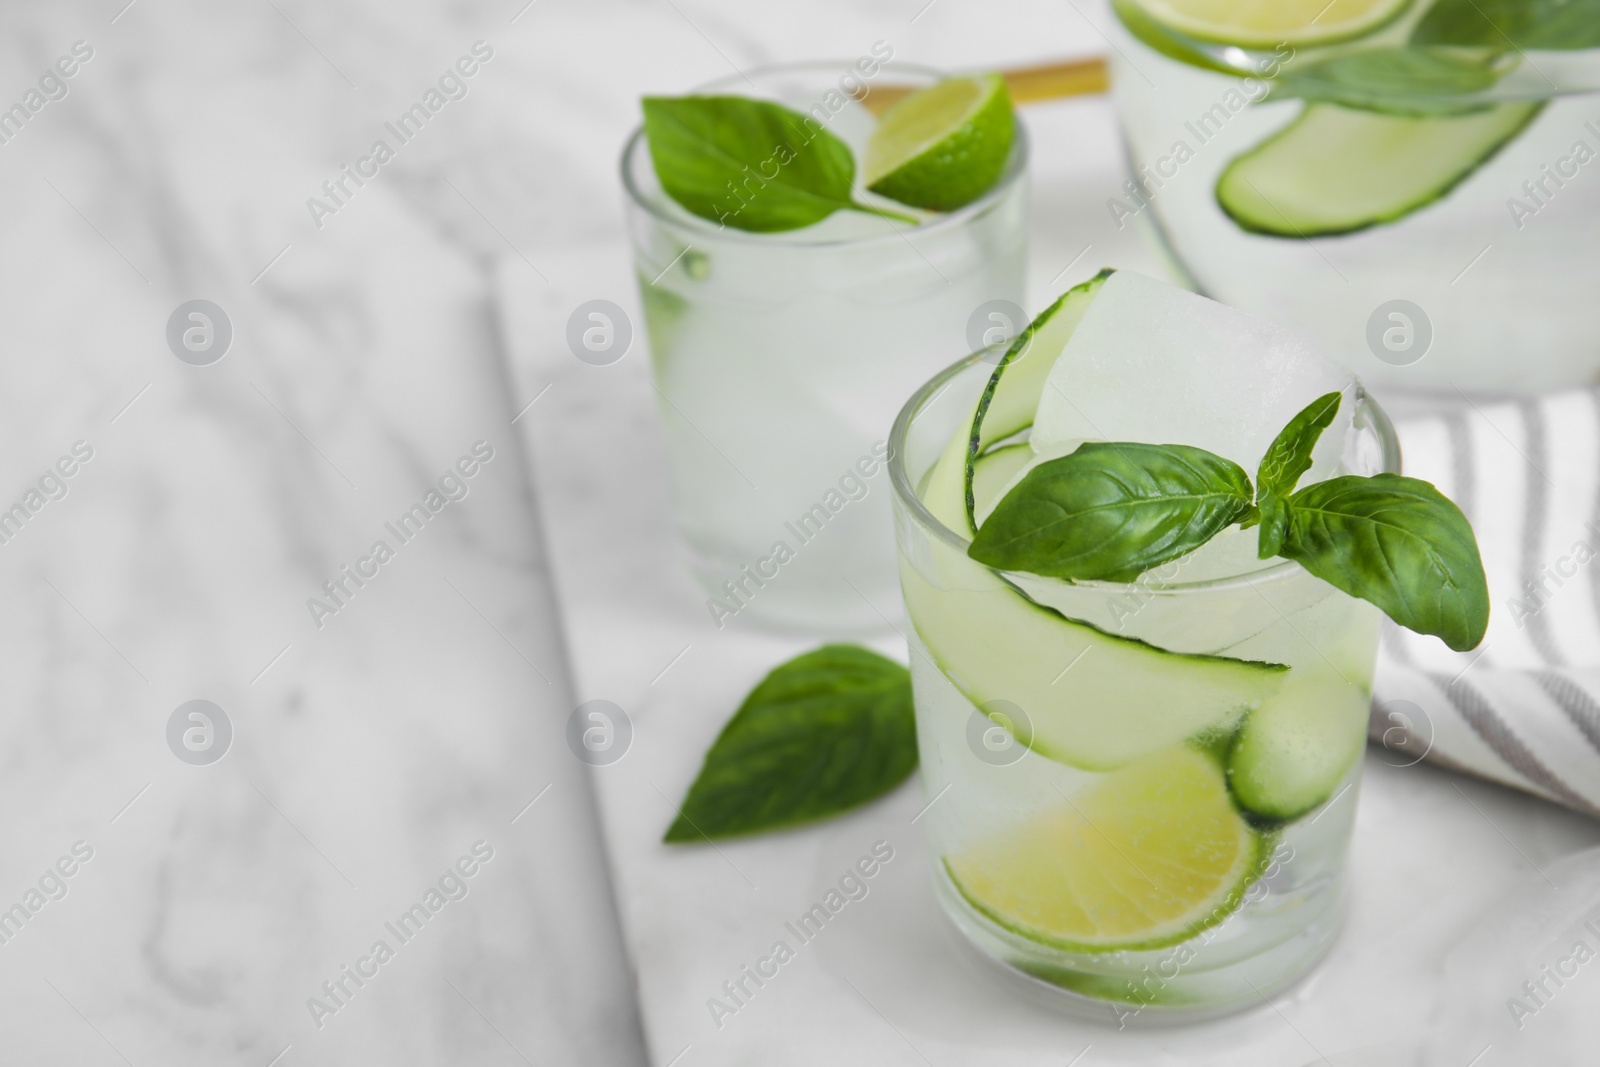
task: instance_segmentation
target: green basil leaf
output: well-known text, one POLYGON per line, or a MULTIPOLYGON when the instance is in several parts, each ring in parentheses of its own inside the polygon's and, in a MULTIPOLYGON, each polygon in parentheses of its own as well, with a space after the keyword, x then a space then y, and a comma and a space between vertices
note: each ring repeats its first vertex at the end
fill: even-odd
POLYGON ((1439 0, 1416 26, 1411 39, 1414 44, 1557 50, 1571 50, 1600 47, 1600 0, 1439 0))
POLYGON ((909 673, 903 666, 856 645, 827 645, 780 665, 753 689, 716 739, 665 838, 666 842, 690 842, 748 834, 825 818, 882 796, 905 780, 917 765, 917 745, 909 673))
POLYGON ((1299 480, 1313 464, 1312 454, 1322 434, 1335 418, 1341 405, 1342 393, 1334 391, 1317 398, 1294 416, 1275 439, 1264 455, 1259 465, 1256 483, 1258 496, 1264 498, 1270 495, 1285 496, 1293 492, 1299 480))
POLYGON ((1489 610, 1487 583, 1474 533, 1461 510, 1428 482, 1392 474, 1367 477, 1344 476, 1313 484, 1295 493, 1287 502, 1287 521, 1280 554, 1301 564, 1307 571, 1349 594, 1375 604, 1399 624, 1417 632, 1439 636, 1453 649, 1463 652, 1479 645, 1487 629, 1489 610))
POLYGON ((1249 477, 1236 463, 1193 446, 1128 443, 1086 443, 1067 456, 1044 463, 1030 471, 1003 499, 979 529, 968 555, 986 566, 1066 579, 1129 581, 1148 570, 1190 552, 1253 510, 1249 477))
POLYGON ((1478 93, 1493 86, 1518 60, 1514 55, 1469 56, 1430 49, 1398 47, 1361 50, 1301 66, 1290 66, 1273 85, 1266 99, 1298 98, 1356 108, 1403 114, 1452 114, 1484 107, 1478 102, 1448 100, 1478 93))
POLYGON ((1258 550, 1258 558, 1264 560, 1281 554, 1288 523, 1288 506, 1283 498, 1275 494, 1269 494, 1259 502, 1261 524, 1259 533, 1258 550))
POLYGON ((656 174, 664 190, 685 209, 703 218, 750 232, 780 232, 809 226, 844 208, 915 222, 914 218, 857 204, 851 199, 856 163, 848 146, 809 117, 776 103, 735 96, 690 96, 677 98, 649 97, 643 98, 644 130, 656 174))

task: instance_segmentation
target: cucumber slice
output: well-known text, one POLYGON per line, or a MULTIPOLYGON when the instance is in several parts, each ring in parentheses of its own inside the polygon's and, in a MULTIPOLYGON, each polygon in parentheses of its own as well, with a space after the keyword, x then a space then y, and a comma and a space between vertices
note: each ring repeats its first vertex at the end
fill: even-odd
MULTIPOLYGON (((902 590, 910 619, 940 670, 979 709, 1006 700, 1023 710, 1023 721, 996 718, 1023 743, 1047 758, 1085 769, 1106 771, 1210 729, 1229 729, 1276 690, 1287 668, 1281 665, 1216 656, 1173 652, 1078 621, 1040 604, 954 546, 933 539, 916 561, 901 555, 902 590)), ((962 472, 970 469, 967 436, 957 433, 929 475, 922 492, 929 513, 954 531, 967 519, 962 472)), ((977 462, 985 467, 1014 461, 997 450, 977 462)))
POLYGON ((1345 234, 1396 221, 1443 198, 1489 160, 1540 113, 1542 102, 1499 105, 1465 115, 1434 117, 1389 115, 1326 104, 1309 104, 1290 125, 1231 162, 1217 181, 1216 199, 1223 211, 1245 231, 1275 237, 1309 237, 1345 234))
POLYGON ((1030 941, 1077 953, 1146 950, 1179 943, 1226 919, 1240 904, 1270 851, 1267 838, 1247 824, 1229 801, 1220 766, 1205 754, 1179 745, 1153 755, 1098 782, 1075 799, 943 859, 947 874, 966 901, 991 921, 1030 941))
POLYGON ((1271 820, 1292 821, 1325 803, 1365 750, 1370 696, 1359 687, 1350 685, 1331 670, 1293 670, 1278 691, 1250 716, 1234 741, 1227 760, 1228 783, 1238 804, 1249 813, 1271 820))
POLYGON ((972 465, 972 487, 974 504, 973 521, 980 525, 1008 491, 1030 467, 1036 456, 1029 442, 1021 442, 995 449, 978 458, 972 465))
POLYGON ((911 563, 902 566, 902 583, 909 617, 940 670, 976 707, 985 708, 1000 700, 1014 704, 1024 714, 996 719, 1031 750, 1058 762, 1091 771, 1108 771, 1207 730, 1227 730, 1273 695, 1287 670, 1277 664, 1171 652, 1079 622, 1035 602, 971 561, 958 586, 935 587, 911 563))
POLYGON ((976 532, 975 507, 973 495, 973 466, 978 457, 994 444, 1023 431, 1032 424, 1048 375, 1101 286, 1114 271, 1105 268, 1091 279, 1067 291, 1017 336, 998 364, 979 399, 972 422, 964 473, 968 535, 976 532))

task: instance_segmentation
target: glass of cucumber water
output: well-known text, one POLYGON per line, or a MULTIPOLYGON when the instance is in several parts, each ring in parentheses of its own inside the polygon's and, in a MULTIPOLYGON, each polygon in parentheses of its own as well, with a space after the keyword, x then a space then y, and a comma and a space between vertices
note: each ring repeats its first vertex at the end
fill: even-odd
POLYGON ((1344 862, 1355 816, 1382 605, 1399 622, 1468 648, 1480 640, 1488 606, 1474 540, 1460 512, 1426 483, 1397 476, 1399 450, 1389 420, 1352 377, 1284 331, 1193 294, 1127 271, 1106 272, 1068 292, 1005 351, 973 354, 932 379, 904 406, 890 436, 898 545, 926 807, 920 818, 931 846, 938 897, 966 939, 1018 980, 1057 1000, 1126 1021, 1202 1017, 1252 1005, 1303 976, 1329 946, 1339 924, 1344 862), (1445 588, 1469 590, 1440 617, 1396 606, 1396 573, 1412 603, 1450 601, 1445 588), (1427 544, 1390 542, 1373 519, 1403 526, 1453 561, 1432 571, 1427 544), (1378 574, 1363 555, 1378 545, 1395 573, 1378 574))
MULTIPOLYGON (((949 78, 901 63, 886 66, 893 49, 881 42, 859 61, 786 65, 730 78, 685 97, 645 99, 645 124, 629 140, 622 162, 632 242, 679 526, 712 619, 720 629, 734 615, 769 625, 844 633, 878 628, 896 608, 885 432, 906 392, 944 362, 972 349, 968 326, 980 309, 1024 304, 1028 147, 1000 78, 949 78)), ((989 330, 1001 320, 980 316, 989 330)))
POLYGON ((1134 176, 1106 206, 1116 225, 1144 225, 1198 291, 1248 311, 1267 314, 1316 336, 1374 386, 1428 392, 1535 391, 1595 382, 1600 373, 1600 319, 1589 312, 1590 295, 1600 286, 1600 96, 1600 8, 1589 2, 1446 0, 1115 0, 1114 83, 1134 176))

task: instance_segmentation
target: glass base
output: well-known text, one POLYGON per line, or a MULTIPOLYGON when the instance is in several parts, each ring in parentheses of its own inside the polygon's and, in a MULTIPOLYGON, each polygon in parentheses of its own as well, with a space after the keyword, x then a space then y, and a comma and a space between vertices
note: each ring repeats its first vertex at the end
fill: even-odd
MULTIPOLYGON (((1229 951, 1222 937, 1209 942, 1205 934, 1157 952, 1109 953, 1101 957, 1076 957, 1071 965, 1062 963, 1063 955, 1012 936, 973 911, 940 869, 935 880, 941 904, 969 953, 1032 1004, 1119 1029, 1190 1024, 1266 1007, 1270 999, 1304 980, 1332 949, 1343 922, 1343 883, 1326 885, 1303 902, 1316 911, 1288 937, 1248 956, 1229 951)), ((1214 934, 1234 924, 1230 922, 1209 932, 1214 934)))

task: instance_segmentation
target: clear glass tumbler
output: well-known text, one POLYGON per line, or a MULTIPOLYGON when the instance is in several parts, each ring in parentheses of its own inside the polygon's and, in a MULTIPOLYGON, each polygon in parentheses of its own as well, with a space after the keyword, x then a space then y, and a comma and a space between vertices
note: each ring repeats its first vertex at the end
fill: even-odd
MULTIPOLYGON (((1329 947, 1339 925, 1343 869, 1355 813, 1381 615, 1287 561, 1263 561, 1257 570, 1203 581, 1186 581, 1182 560, 1127 584, 1061 581, 992 570, 967 557, 968 538, 940 523, 926 502, 935 469, 994 368, 980 352, 924 385, 903 408, 890 438, 900 572, 905 599, 926 811, 922 817, 941 903, 966 938, 1018 980, 1060 1003, 1126 1022, 1208 1016, 1247 1006, 1302 977, 1329 947)), ((1398 444, 1383 412, 1362 393, 1342 460, 1343 473, 1370 474, 1399 468, 1398 444)))
POLYGON ((1345 87, 1361 106, 1268 98, 1273 80, 1327 69, 1325 61, 1371 61, 1376 71, 1408 55, 1453 58, 1469 70, 1473 50, 1416 49, 1417 25, 1435 4, 1421 0, 1366 38, 1316 48, 1237 46, 1193 40, 1141 18, 1132 0, 1117 0, 1113 81, 1133 178, 1106 206, 1116 226, 1140 225, 1167 251, 1197 292, 1312 335, 1376 389, 1438 394, 1542 391, 1600 381, 1600 320, 1589 308, 1600 281, 1600 50, 1544 51, 1497 42, 1501 55, 1485 62, 1498 79, 1474 94, 1429 95, 1402 79, 1365 75, 1345 87))
MULTIPOLYGON (((1028 142, 1020 124, 1009 164, 998 184, 977 202, 914 226, 847 210, 799 231, 764 235, 725 228, 684 211, 659 188, 642 131, 631 136, 622 160, 629 226, 667 445, 678 527, 689 549, 691 570, 708 594, 707 607, 720 626, 733 615, 783 627, 848 632, 879 628, 897 610, 886 467, 888 427, 906 392, 943 362, 972 349, 968 325, 987 303, 1025 304, 1028 142)), ((819 62, 772 68, 707 86, 700 92, 759 95, 801 110, 838 105, 828 128, 854 149, 858 163, 876 119, 846 91, 863 81, 854 64, 819 62)), ((919 86, 938 80, 936 73, 896 63, 875 75, 878 82, 919 86)))

